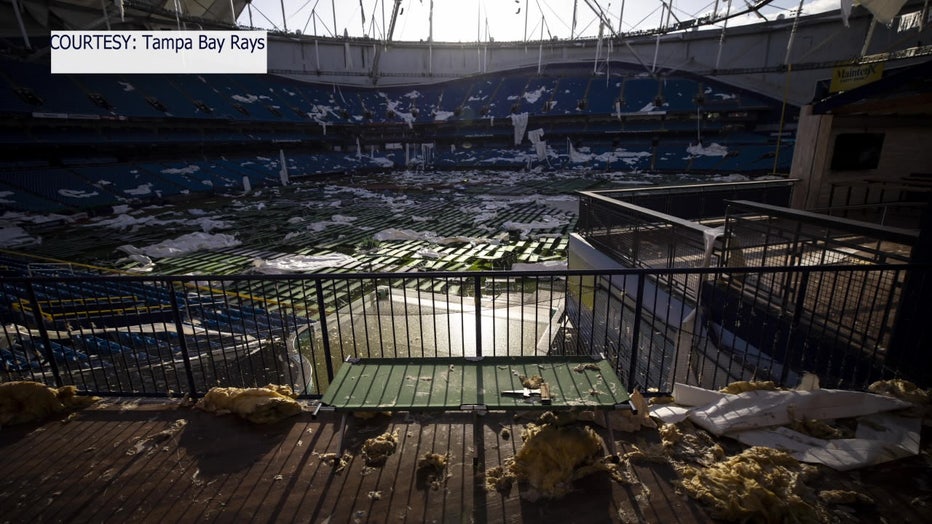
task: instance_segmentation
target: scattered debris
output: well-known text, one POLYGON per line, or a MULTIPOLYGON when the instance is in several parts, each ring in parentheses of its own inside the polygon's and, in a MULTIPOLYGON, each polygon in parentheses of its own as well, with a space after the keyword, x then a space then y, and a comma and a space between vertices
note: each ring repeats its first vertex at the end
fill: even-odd
POLYGON ((542 377, 538 375, 534 375, 529 377, 522 375, 517 376, 521 382, 523 387, 533 389, 538 389, 544 381, 542 377))
POLYGON ((386 432, 376 437, 367 439, 362 447, 362 454, 367 466, 383 466, 389 457, 396 452, 398 441, 397 432, 390 433, 386 432))
POLYGON ((661 444, 639 447, 635 446, 635 450, 625 454, 624 458, 628 461, 643 461, 657 463, 679 464, 710 465, 722 459, 725 455, 724 449, 706 432, 697 429, 691 424, 686 422, 681 424, 663 424, 658 431, 661 438, 661 444))
POLYGON ((802 464, 785 452, 763 447, 753 447, 724 461, 704 467, 683 465, 676 468, 683 479, 681 483, 687 494, 711 507, 713 518, 744 522, 828 522, 826 511, 816 503, 814 495, 804 482, 817 474, 817 467, 802 464))
POLYGON ((587 363, 585 364, 581 363, 572 369, 578 373, 582 373, 587 370, 601 371, 598 365, 593 363, 587 363))
POLYGON ((349 465, 353 458, 353 454, 349 450, 345 450, 339 457, 336 453, 325 453, 321 454, 316 452, 312 453, 317 455, 323 463, 331 466, 335 466, 335 472, 339 473, 345 469, 349 465))
POLYGON ((587 410, 576 413, 576 420, 596 423, 603 427, 610 425, 614 431, 636 432, 644 428, 656 428, 657 424, 650 416, 650 411, 647 402, 639 391, 635 390, 630 394, 631 402, 637 411, 627 410, 597 411, 587 410))
POLYGON ((128 449, 125 454, 129 456, 136 455, 146 450, 150 450, 150 455, 154 450, 154 446, 162 443, 170 439, 182 430, 187 424, 187 420, 183 419, 178 419, 171 424, 169 428, 165 429, 147 437, 138 439, 132 448, 128 449))
POLYGON ((517 475, 513 472, 514 466, 514 459, 510 458, 505 461, 503 465, 491 467, 487 470, 485 476, 485 484, 487 492, 497 492, 506 495, 510 492, 513 485, 517 479, 517 475))
POLYGON ((419 489, 424 489, 429 488, 436 491, 443 487, 448 477, 446 473, 446 469, 449 458, 449 454, 441 454, 429 452, 418 460, 416 471, 416 484, 419 489))
MULTIPOLYGON (((650 407, 652 415, 668 423, 676 423, 687 419, 717 436, 728 436, 748 446, 763 446, 790 452, 798 461, 823 464, 840 471, 881 463, 919 453, 919 442, 924 408, 903 400, 878 394, 844 390, 818 389, 777 390, 755 389, 736 394, 728 394, 675 383, 673 390, 677 405, 650 407)), ((875 385, 875 390, 909 391, 913 389, 908 383, 875 385)), ((810 386, 817 382, 810 377, 810 386)))
POLYGON ((380 491, 369 491, 367 495, 369 499, 374 501, 377 500, 381 500, 382 496, 382 492, 380 491))
POLYGON ((74 410, 85 408, 98 401, 99 397, 78 395, 76 386, 66 386, 56 389, 37 382, 27 381, 14 381, 0 384, 0 428, 4 425, 14 425, 43 420, 52 415, 74 410))
POLYGON ((196 407, 202 410, 219 414, 233 413, 244 419, 257 424, 264 424, 277 422, 301 413, 302 409, 301 405, 295 400, 296 396, 289 386, 269 385, 262 388, 223 388, 219 387, 211 388, 205 396, 197 402, 196 407))
POLYGON ((689 463, 707 466, 714 464, 725 457, 725 450, 708 433, 698 430, 690 424, 684 423, 682 427, 674 424, 664 424, 659 430, 661 437, 662 446, 670 457, 679 462, 689 463))
POLYGON ((510 440, 511 436, 511 431, 506 427, 507 428, 502 428, 502 429, 499 434, 499 435, 502 439, 507 441, 510 440))

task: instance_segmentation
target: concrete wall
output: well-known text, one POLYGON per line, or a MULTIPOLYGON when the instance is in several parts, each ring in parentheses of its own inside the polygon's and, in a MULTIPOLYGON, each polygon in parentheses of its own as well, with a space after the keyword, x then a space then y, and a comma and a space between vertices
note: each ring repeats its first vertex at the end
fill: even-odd
MULTIPOLYGON (((800 209, 817 209, 829 207, 832 185, 852 185, 852 199, 857 202, 866 190, 865 181, 883 181, 894 182, 911 174, 932 171, 932 125, 928 118, 907 116, 880 116, 812 115, 810 107, 803 107, 797 133, 797 138, 790 177, 801 179, 794 190, 793 207, 800 209), (883 133, 884 139, 878 166, 874 169, 847 171, 838 171, 830 169, 837 136, 846 133, 883 133)), ((835 205, 839 204, 843 196, 840 190, 836 190, 835 205)), ((897 196, 894 192, 888 192, 884 200, 892 200, 897 196)), ((875 195, 879 196, 879 190, 873 189, 875 195)))

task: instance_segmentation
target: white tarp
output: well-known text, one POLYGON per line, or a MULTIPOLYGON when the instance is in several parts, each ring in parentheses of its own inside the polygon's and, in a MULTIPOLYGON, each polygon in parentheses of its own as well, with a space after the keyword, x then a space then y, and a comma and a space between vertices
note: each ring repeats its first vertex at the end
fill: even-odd
POLYGON ((417 231, 409 229, 388 228, 373 235, 374 239, 380 242, 389 241, 421 240, 440 245, 456 244, 460 243, 471 244, 484 244, 499 245, 500 241, 496 239, 461 236, 443 237, 431 231, 417 231))
POLYGON ((253 260, 253 267, 256 272, 266 274, 299 273, 315 272, 325 268, 342 267, 358 261, 353 256, 336 253, 335 254, 313 255, 289 255, 269 260, 253 260))
POLYGON ((825 389, 814 391, 752 391, 723 397, 714 403, 690 411, 689 419, 697 425, 718 436, 744 430, 783 425, 804 418, 821 420, 854 417, 909 407, 909 403, 893 398, 863 392, 825 389))
POLYGON ((521 145, 528 123, 528 112, 510 115, 514 129, 514 145, 521 145))
POLYGON ((687 152, 694 156, 719 156, 724 157, 728 154, 728 150, 726 146, 723 146, 717 143, 713 143, 708 146, 704 146, 701 144, 692 144, 687 147, 687 152))
POLYGON ((728 394, 675 383, 673 394, 676 405, 659 405, 651 407, 651 415, 667 423, 675 423, 687 419, 715 435, 733 438, 749 446, 763 446, 788 451, 799 461, 823 464, 838 470, 849 470, 918 454, 922 419, 893 412, 913 405, 908 402, 876 394, 838 390, 753 391, 737 394, 728 394), (842 418, 858 418, 855 438, 841 439, 819 439, 785 427, 795 421, 811 419, 829 421, 842 418))
POLYGON ((232 235, 224 234, 212 234, 201 232, 193 232, 179 237, 141 248, 137 248, 131 245, 125 245, 116 249, 131 255, 145 255, 151 258, 164 258, 183 255, 190 253, 204 250, 206 251, 239 246, 241 242, 232 235))
POLYGON ((542 161, 546 159, 547 153, 547 146, 546 141, 541 140, 544 134, 544 129, 540 128, 527 132, 528 138, 534 146, 538 160, 542 161))
POLYGON ((856 0, 856 2, 870 11, 879 23, 889 26, 906 2, 906 0, 856 0))

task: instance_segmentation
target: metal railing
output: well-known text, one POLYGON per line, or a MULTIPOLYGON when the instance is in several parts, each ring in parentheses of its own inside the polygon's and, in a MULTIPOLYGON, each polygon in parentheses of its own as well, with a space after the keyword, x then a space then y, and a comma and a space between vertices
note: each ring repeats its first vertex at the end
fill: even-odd
MULTIPOLYGON (((747 199, 779 205, 788 205, 794 180, 766 180, 745 182, 683 185, 580 192, 578 232, 588 242, 627 267, 660 268, 690 268, 721 266, 722 240, 728 199, 747 199)), ((684 275, 665 274, 665 285, 695 303, 699 280, 684 275)))
POLYGON ((270 383, 291 385, 303 398, 319 398, 346 357, 404 357, 413 361, 426 356, 491 356, 604 354, 628 387, 667 392, 676 381, 716 388, 737 379, 771 379, 792 387, 802 371, 817 372, 826 386, 862 388, 875 379, 901 376, 928 381, 930 370, 890 366, 890 354, 906 355, 926 350, 903 340, 897 348, 865 343, 857 331, 809 315, 800 305, 813 281, 841 308, 863 308, 893 334, 901 322, 917 322, 925 312, 918 301, 906 307, 889 296, 861 296, 851 282, 908 281, 918 289, 929 289, 931 268, 902 265, 825 267, 694 268, 630 269, 607 271, 390 273, 198 277, 163 276, 123 277, 89 275, 4 278, 0 283, 2 380, 34 380, 57 386, 72 384, 82 391, 100 395, 199 397, 213 386, 260 386, 270 383), (800 282, 793 295, 760 301, 744 283, 778 276, 800 282), (671 280, 694 282, 696 301, 686 300, 663 284, 671 280))

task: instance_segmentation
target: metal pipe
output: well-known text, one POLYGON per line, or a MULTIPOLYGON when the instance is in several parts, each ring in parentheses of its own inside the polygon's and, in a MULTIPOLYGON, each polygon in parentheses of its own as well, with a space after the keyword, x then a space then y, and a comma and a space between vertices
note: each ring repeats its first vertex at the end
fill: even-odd
POLYGON ((359 4, 361 15, 361 22, 362 32, 363 36, 366 36, 366 31, 365 27, 366 19, 362 0, 359 0, 359 4))
MULTIPOLYGON (((803 4, 805 0, 800 0, 800 1, 792 27, 790 35, 788 39, 784 65, 789 65, 791 52, 795 37, 798 27, 798 23, 803 4)), ((871 32, 873 29, 874 23, 871 26, 871 32)), ((873 22, 876 22, 875 18, 873 22)), ((862 56, 864 54, 862 50, 862 56)))
POLYGON ((524 35, 523 41, 527 42, 527 38, 528 16, 528 12, 529 0, 526 0, 525 11, 524 35))
POLYGON ((724 21, 722 29, 720 36, 717 54, 715 64, 712 71, 716 71, 719 69, 720 61, 724 44, 725 36, 732 4, 732 0, 728 0, 724 21))
POLYGON ((288 32, 287 23, 287 19, 284 4, 284 0, 280 0, 280 4, 282 13, 282 18, 284 31, 287 33, 288 32))
POLYGON ((575 30, 577 22, 577 14, 578 0, 574 0, 572 20, 571 29, 571 33, 570 38, 572 41, 575 37, 575 30))
POLYGON ((876 18, 872 18, 867 35, 866 35, 864 44, 861 50, 860 56, 862 57, 866 55, 876 26, 877 22, 876 18))
POLYGON ((16 18, 23 38, 26 49, 31 50, 32 48, 24 24, 20 10, 19 4, 19 0, 11 0, 16 18))
POLYGON ((622 0, 619 15, 619 21, 618 28, 617 32, 620 33, 622 32, 622 25, 623 17, 625 6, 625 0, 622 0))

